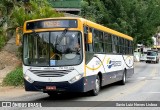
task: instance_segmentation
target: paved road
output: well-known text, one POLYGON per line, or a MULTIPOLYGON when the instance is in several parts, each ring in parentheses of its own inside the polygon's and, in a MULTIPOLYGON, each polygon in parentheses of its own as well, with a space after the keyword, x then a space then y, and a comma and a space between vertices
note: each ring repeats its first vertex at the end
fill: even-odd
MULTIPOLYGON (((34 101, 43 102, 46 104, 65 107, 69 110, 74 108, 70 106, 76 105, 75 101, 83 101, 81 102, 87 106, 89 103, 91 107, 84 107, 81 108, 77 107, 73 109, 83 110, 82 109, 88 110, 103 109, 105 108, 99 107, 93 107, 96 106, 103 106, 107 103, 103 101, 160 101, 160 71, 159 73, 160 68, 160 64, 147 64, 144 62, 138 62, 140 63, 136 63, 135 69, 135 73, 132 77, 128 79, 126 85, 119 85, 116 83, 106 86, 102 88, 100 94, 97 96, 90 96, 87 94, 70 94, 58 95, 58 96, 54 98, 50 98, 47 94, 39 93, 35 93, 14 98, 10 99, 4 99, 2 100, 15 101, 34 101), (88 102, 91 101, 95 101, 97 102, 90 103, 88 102), (88 101, 85 104, 84 101, 88 101), (74 101, 73 103, 70 101, 74 101), (65 106, 69 106, 69 107, 67 107, 65 106)), ((141 107, 107 107, 107 109, 119 110, 142 110, 142 109, 141 107)), ((160 110, 160 108, 155 107, 149 108, 151 107, 144 107, 143 110, 160 110)), ((64 108, 56 108, 54 107, 54 109, 59 109, 57 110, 64 109, 64 108)), ((40 108, 34 108, 32 109, 40 110, 40 108)), ((53 108, 44 108, 47 109, 52 110, 53 108)), ((24 108, 27 109, 29 108, 24 108)))

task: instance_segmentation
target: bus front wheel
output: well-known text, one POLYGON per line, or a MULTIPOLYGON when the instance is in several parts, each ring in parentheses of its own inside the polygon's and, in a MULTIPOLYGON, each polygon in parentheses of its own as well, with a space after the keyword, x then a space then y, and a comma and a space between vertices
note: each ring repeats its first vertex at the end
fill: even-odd
POLYGON ((94 84, 95 84, 95 88, 92 90, 91 91, 91 95, 96 96, 99 94, 100 88, 100 79, 98 75, 96 78, 96 80, 94 84))

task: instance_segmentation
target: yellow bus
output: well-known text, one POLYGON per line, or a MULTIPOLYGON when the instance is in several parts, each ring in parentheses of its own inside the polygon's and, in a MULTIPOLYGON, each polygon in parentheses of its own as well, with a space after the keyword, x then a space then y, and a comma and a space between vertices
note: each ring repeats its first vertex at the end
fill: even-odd
MULTIPOLYGON (((111 83, 118 82, 122 84, 126 84, 126 79, 131 76, 134 72, 133 59, 133 43, 132 45, 133 38, 129 36, 116 31, 98 24, 82 18, 70 17, 62 17, 58 18, 50 18, 30 20, 25 22, 23 28, 23 69, 25 89, 27 91, 41 91, 49 94, 51 97, 60 92, 89 92, 93 95, 98 95, 101 87, 111 83)), ((16 44, 19 45, 20 40, 17 27, 16 44)))

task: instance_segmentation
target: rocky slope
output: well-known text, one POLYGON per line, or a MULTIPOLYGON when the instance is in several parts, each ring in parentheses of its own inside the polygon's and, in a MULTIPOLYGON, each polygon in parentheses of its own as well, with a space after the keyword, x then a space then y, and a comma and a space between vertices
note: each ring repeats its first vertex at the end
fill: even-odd
POLYGON ((17 55, 17 50, 18 48, 15 44, 15 38, 11 38, 7 43, 5 47, 0 51, 0 85, 3 79, 7 74, 8 73, 15 69, 18 65, 21 65, 21 60, 17 57, 16 53, 17 55))

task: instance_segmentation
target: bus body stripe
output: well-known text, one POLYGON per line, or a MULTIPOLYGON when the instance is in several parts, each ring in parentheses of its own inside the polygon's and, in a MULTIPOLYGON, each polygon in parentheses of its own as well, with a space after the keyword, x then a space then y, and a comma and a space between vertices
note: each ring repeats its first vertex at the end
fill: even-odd
POLYGON ((91 70, 96 70, 100 68, 103 64, 106 57, 106 54, 103 60, 98 66, 99 67, 93 68, 92 68, 86 65, 86 69, 87 68, 91 70))

